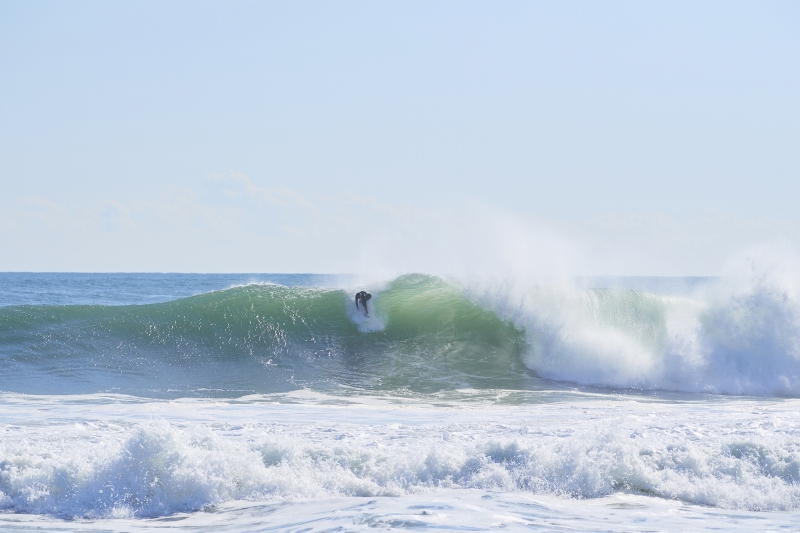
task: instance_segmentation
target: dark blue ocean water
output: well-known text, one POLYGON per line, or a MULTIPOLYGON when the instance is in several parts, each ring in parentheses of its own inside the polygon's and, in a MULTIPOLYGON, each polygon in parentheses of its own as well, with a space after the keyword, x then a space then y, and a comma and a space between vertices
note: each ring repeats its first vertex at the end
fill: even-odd
POLYGON ((19 305, 122 305, 159 303, 236 286, 257 283, 274 283, 290 287, 301 286, 329 287, 347 276, 307 274, 191 274, 169 273, 34 273, 0 272, 0 306, 19 305))

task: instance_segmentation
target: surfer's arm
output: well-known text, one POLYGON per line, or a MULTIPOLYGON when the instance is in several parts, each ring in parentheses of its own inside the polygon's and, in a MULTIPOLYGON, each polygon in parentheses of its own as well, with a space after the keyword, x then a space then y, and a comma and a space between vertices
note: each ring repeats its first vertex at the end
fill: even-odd
POLYGON ((358 311, 359 308, 359 300, 358 293, 355 297, 355 304, 358 311))

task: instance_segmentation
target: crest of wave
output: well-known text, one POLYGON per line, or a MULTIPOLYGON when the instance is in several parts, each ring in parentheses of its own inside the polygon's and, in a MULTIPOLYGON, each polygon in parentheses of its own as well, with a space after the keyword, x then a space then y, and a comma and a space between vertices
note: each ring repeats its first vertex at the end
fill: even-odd
POLYGON ((772 247, 751 250, 730 262, 721 278, 689 296, 674 296, 620 289, 578 289, 563 278, 550 275, 544 277, 512 269, 508 270, 509 275, 473 284, 469 289, 475 298, 526 330, 530 345, 525 364, 540 375, 551 379, 603 386, 717 393, 800 396, 800 260, 789 250, 772 247))
POLYGON ((737 394, 800 396, 800 259, 787 247, 771 246, 751 249, 730 261, 721 278, 689 296, 656 294, 641 291, 576 289, 573 276, 581 254, 566 238, 535 221, 487 209, 473 209, 424 224, 407 234, 414 236, 413 244, 386 234, 371 240, 372 260, 360 262, 369 266, 373 276, 389 279, 389 273, 418 271, 439 274, 453 280, 475 301, 526 330, 530 346, 526 360, 527 366, 545 378, 603 386, 737 394))

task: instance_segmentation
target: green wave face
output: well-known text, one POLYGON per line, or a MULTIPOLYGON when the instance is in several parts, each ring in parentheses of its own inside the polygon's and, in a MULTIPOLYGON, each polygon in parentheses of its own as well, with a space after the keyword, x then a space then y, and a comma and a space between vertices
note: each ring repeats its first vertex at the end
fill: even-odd
POLYGON ((0 309, 0 358, 7 371, 0 380, 0 389, 32 393, 76 393, 110 391, 151 395, 274 392, 304 387, 319 388, 353 387, 380 390, 406 389, 423 392, 458 387, 493 388, 518 388, 527 378, 522 356, 526 346, 524 332, 468 300, 438 277, 410 275, 397 278, 369 301, 372 318, 366 321, 355 310, 352 295, 340 290, 290 288, 274 285, 248 285, 158 304, 135 306, 26 306, 0 309))
POLYGON ((395 280, 385 293, 378 295, 373 314, 376 318, 385 319, 385 329, 372 334, 367 338, 397 357, 380 358, 379 362, 385 365, 380 379, 385 387, 392 389, 406 386, 412 389, 448 386, 464 386, 480 388, 519 388, 526 371, 521 357, 526 349, 525 333, 495 314, 465 299, 461 293, 438 278, 419 275, 408 275, 395 280), (448 379, 422 386, 435 373, 448 379))

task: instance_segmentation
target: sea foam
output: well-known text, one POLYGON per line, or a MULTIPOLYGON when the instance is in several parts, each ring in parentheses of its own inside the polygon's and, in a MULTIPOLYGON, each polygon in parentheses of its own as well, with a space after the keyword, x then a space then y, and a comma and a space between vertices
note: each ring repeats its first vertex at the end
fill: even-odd
MULTIPOLYGON (((596 498, 618 493, 643 494, 730 509, 763 510, 794 510, 800 508, 800 455, 797 425, 782 418, 787 413, 740 414, 752 405, 695 406, 692 412, 658 403, 587 404, 579 402, 529 408, 494 408, 488 412, 450 411, 446 423, 425 419, 438 413, 352 407, 316 408, 291 405, 297 423, 286 422, 283 410, 270 416, 270 405, 253 405, 251 417, 268 421, 180 423, 163 419, 131 424, 83 422, 38 436, 21 426, 7 428, 0 449, 0 508, 8 511, 70 517, 153 517, 194 510, 231 500, 290 501, 335 497, 400 496, 446 490, 482 489, 577 498, 596 498)), ((172 408, 173 416, 185 417, 185 410, 172 408)))
POLYGON ((540 376, 556 380, 610 387, 774 396, 800 396, 800 269, 782 262, 759 268, 751 262, 751 269, 738 275, 715 279, 688 295, 667 295, 639 290, 615 289, 576 289, 572 287, 520 286, 503 282, 494 288, 483 286, 469 291, 475 299, 526 331, 530 346, 524 358, 527 365, 540 376))

